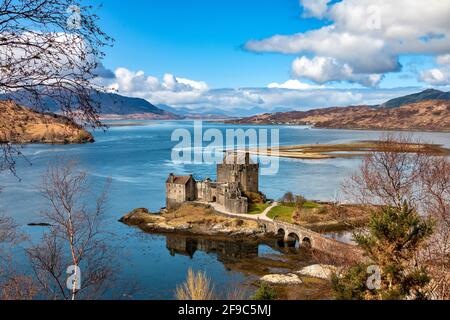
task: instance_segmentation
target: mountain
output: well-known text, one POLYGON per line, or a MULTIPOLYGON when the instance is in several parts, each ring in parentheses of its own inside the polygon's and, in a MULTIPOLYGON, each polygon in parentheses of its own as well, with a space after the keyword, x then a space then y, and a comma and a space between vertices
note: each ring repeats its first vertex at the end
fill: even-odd
POLYGON ((162 104, 156 106, 162 110, 181 116, 186 119, 196 119, 211 120, 215 120, 219 119, 221 120, 238 118, 228 115, 224 110, 195 110, 183 107, 177 108, 162 104))
POLYGON ((433 89, 428 89, 419 93, 409 95, 393 99, 388 101, 381 105, 381 107, 388 108, 395 108, 400 107, 404 105, 420 102, 428 100, 450 100, 450 92, 445 92, 433 89))
POLYGON ((433 92, 428 90, 415 95, 398 98, 396 103, 401 105, 397 107, 393 107, 394 103, 388 104, 387 108, 385 103, 380 106, 359 106, 339 107, 309 110, 310 111, 299 111, 272 113, 267 113, 250 117, 227 121, 227 123, 244 124, 281 124, 310 125, 319 128, 360 129, 385 130, 411 130, 434 131, 450 131, 450 99, 444 99, 449 93, 442 92, 438 94, 437 89, 433 92), (422 100, 427 96, 438 96, 440 99, 422 100), (413 100, 417 98, 418 102, 408 103, 409 99, 413 100))
MULTIPOLYGON (((113 93, 93 91, 91 97, 93 101, 99 104, 100 108, 100 116, 104 119, 112 118, 117 119, 171 119, 182 119, 183 117, 173 113, 160 109, 144 99, 128 97, 113 93)), ((20 91, 9 95, 0 95, 0 100, 14 100, 19 104, 32 109, 34 106, 30 104, 32 100, 30 95, 25 92, 20 91)), ((50 98, 44 98, 43 100, 45 109, 56 113, 60 111, 55 101, 50 98)))
MULTIPOLYGON (((217 108, 210 108, 206 109, 200 108, 192 109, 184 107, 177 107, 177 108, 162 104, 156 105, 160 109, 183 116, 187 119, 218 119, 222 120, 227 119, 234 119, 251 116, 263 113, 267 111, 266 109, 259 107, 235 107, 231 109, 226 110, 217 108)), ((272 110, 272 112, 281 112, 292 111, 292 108, 286 108, 280 107, 272 110)))
POLYGON ((43 143, 58 144, 79 143, 94 142, 93 136, 73 121, 63 116, 47 113, 42 113, 34 111, 10 101, 0 101, 0 143, 43 143))

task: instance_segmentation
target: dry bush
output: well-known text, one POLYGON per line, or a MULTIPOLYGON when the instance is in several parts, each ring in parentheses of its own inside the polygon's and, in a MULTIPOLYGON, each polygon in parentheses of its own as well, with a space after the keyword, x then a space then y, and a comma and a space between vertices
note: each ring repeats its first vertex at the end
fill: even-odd
POLYGON ((28 276, 19 275, 17 276, 11 276, 8 280, 1 284, 0 289, 0 300, 31 300, 34 298, 38 291, 37 287, 35 283, 32 278, 28 276))
POLYGON ((181 285, 177 287, 175 295, 178 300, 215 300, 216 296, 213 285, 212 286, 211 281, 204 272, 195 272, 191 269, 189 269, 186 281, 181 285))

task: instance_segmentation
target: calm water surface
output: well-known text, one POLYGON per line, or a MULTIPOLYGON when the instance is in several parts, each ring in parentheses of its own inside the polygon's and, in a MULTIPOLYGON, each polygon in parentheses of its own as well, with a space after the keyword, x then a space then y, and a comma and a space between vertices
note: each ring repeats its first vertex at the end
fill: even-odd
MULTIPOLYGON (((249 274, 228 267, 225 261, 230 252, 224 245, 198 245, 192 254, 183 249, 183 240, 180 246, 164 236, 146 234, 116 222, 119 218, 133 209, 143 206, 155 212, 164 206, 165 180, 169 173, 193 174, 197 177, 215 177, 215 166, 205 164, 174 164, 171 160, 172 149, 178 142, 171 142, 171 133, 178 128, 186 128, 192 131, 193 125, 192 121, 164 121, 142 126, 131 126, 111 127, 107 132, 95 132, 96 143, 84 145, 53 146, 45 145, 32 145, 24 147, 23 151, 32 165, 20 160, 17 167, 20 180, 4 172, 0 178, 0 185, 3 189, 0 195, 0 210, 15 219, 32 238, 38 238, 41 230, 25 226, 31 222, 39 221, 38 212, 46 208, 46 203, 38 191, 40 178, 48 165, 58 156, 77 159, 85 170, 89 172, 93 193, 99 192, 108 176, 113 178, 107 212, 107 226, 115 235, 111 241, 120 246, 120 259, 123 265, 120 277, 123 282, 137 282, 140 289, 132 297, 138 299, 171 299, 176 286, 184 281, 189 266, 196 270, 204 270, 214 281, 218 288, 229 288, 252 279, 249 274)), ((276 199, 289 191, 317 200, 333 200, 339 193, 339 187, 344 177, 357 168, 360 159, 301 160, 280 159, 279 172, 273 176, 261 176, 260 188, 268 197, 276 199)), ((377 139, 383 132, 340 130, 325 130, 291 126, 280 126, 280 145, 350 142, 356 140, 377 139)), ((414 135, 428 142, 443 144, 450 148, 450 133, 415 133, 414 135)), ((275 254, 274 250, 267 246, 261 245, 255 249, 258 256, 275 254)), ((223 130, 237 126, 210 123, 203 123, 205 129, 211 127, 223 130)), ((238 126, 242 128, 274 128, 269 126, 238 126)))

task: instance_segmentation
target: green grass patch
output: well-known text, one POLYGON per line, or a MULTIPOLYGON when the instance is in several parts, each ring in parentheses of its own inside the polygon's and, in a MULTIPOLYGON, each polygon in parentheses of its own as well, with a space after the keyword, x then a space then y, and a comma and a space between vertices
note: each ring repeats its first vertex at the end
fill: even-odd
POLYGON ((267 216, 272 219, 283 221, 290 223, 292 223, 292 216, 296 208, 293 206, 280 205, 271 209, 267 216))
POLYGON ((260 214, 270 206, 270 204, 268 203, 261 204, 257 203, 253 204, 250 204, 248 214, 260 214))
POLYGON ((312 209, 319 208, 320 206, 320 205, 314 202, 310 201, 306 201, 303 205, 302 207, 306 209, 312 209))

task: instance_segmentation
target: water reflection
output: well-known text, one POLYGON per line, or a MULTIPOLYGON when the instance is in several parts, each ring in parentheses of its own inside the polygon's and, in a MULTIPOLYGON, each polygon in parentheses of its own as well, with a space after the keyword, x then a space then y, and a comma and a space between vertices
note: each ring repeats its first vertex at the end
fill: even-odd
POLYGON ((351 231, 342 231, 340 232, 336 232, 326 233, 322 235, 325 236, 325 237, 339 241, 344 243, 351 244, 356 244, 356 243, 353 238, 353 232, 351 231))
POLYGON ((166 247, 172 257, 178 256, 176 255, 186 256, 193 260, 197 251, 201 251, 209 254, 211 253, 217 255, 217 260, 225 264, 238 262, 243 260, 269 256, 294 254, 296 255, 308 252, 308 248, 299 246, 297 241, 285 241, 276 238, 272 239, 265 239, 258 242, 254 241, 248 241, 228 239, 216 239, 198 236, 173 235, 166 235, 166 247))
POLYGON ((224 263, 233 262, 237 260, 253 258, 258 257, 259 246, 258 243, 224 240, 216 240, 207 238, 189 237, 178 235, 166 235, 166 246, 172 256, 179 255, 189 256, 192 260, 196 251, 199 250, 208 253, 212 253, 216 254, 218 260, 224 263))

